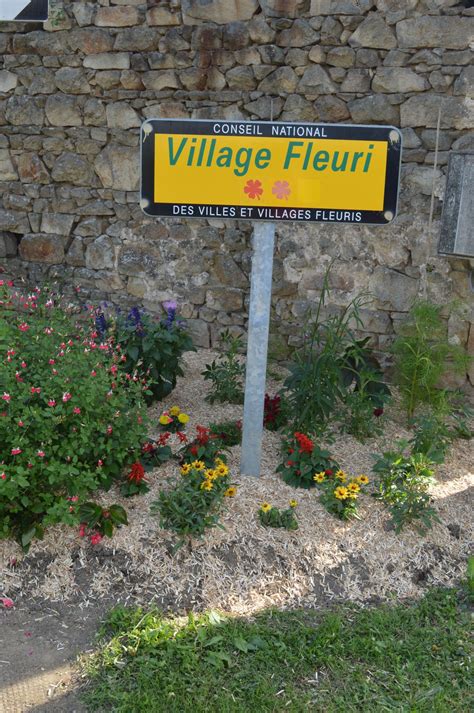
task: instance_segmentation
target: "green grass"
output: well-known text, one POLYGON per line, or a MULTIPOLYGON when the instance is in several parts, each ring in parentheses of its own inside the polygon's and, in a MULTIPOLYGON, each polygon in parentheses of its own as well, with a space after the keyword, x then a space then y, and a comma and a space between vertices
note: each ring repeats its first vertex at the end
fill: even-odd
POLYGON ((458 592, 451 590, 432 590, 418 603, 360 610, 345 608, 325 614, 309 611, 285 612, 268 611, 250 619, 224 617, 214 612, 186 619, 165 618, 158 612, 119 608, 112 611, 101 632, 102 639, 98 651, 84 663, 88 679, 85 700, 89 710, 131 713, 258 713, 282 711, 334 713, 366 712, 451 713, 472 710, 474 701, 469 698, 473 681, 469 655, 469 613, 458 592))

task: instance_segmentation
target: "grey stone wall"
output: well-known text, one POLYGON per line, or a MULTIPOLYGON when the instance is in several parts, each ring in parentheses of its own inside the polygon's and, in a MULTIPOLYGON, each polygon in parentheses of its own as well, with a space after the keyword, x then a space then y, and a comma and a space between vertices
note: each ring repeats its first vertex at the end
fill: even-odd
POLYGON ((249 224, 232 221, 151 220, 143 215, 138 204, 140 122, 149 117, 260 119, 282 120, 396 124, 402 127, 405 147, 398 218, 386 227, 315 224, 278 224, 274 274, 272 333, 282 349, 299 341, 301 315, 318 296, 327 262, 337 257, 331 276, 333 308, 342 307, 358 290, 369 289, 374 299, 365 311, 365 326, 375 345, 383 353, 415 297, 424 296, 444 306, 449 337, 474 351, 474 319, 468 260, 438 258, 436 250, 449 151, 474 151, 474 69, 473 64, 474 10, 455 0, 209 0, 54 2, 51 20, 44 25, 0 24, 0 261, 9 274, 33 284, 59 278, 68 290, 80 284, 94 300, 141 304, 159 313, 163 299, 178 298, 199 345, 214 345, 223 326, 245 329, 251 248, 249 224), (439 107, 441 111, 438 164, 433 168, 439 107), (433 221, 429 224, 432 187, 435 195, 433 221))

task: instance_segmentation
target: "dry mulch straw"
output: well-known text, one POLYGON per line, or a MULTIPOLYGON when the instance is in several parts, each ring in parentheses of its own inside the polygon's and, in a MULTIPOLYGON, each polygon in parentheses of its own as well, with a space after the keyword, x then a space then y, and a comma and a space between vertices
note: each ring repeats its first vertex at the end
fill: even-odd
MULTIPOLYGON (((79 603, 82 608, 99 599, 152 604, 175 611, 214 608, 247 615, 267 607, 322 607, 339 600, 366 603, 421 596, 427 586, 452 584, 464 577, 472 536, 473 448, 469 441, 456 441, 444 465, 437 468, 437 480, 432 492, 441 521, 422 537, 411 526, 397 536, 389 525, 390 517, 383 505, 366 494, 359 499, 361 519, 343 523, 327 513, 319 503, 317 491, 296 490, 284 484, 275 472, 280 456, 280 435, 264 431, 261 479, 239 477, 240 446, 232 447, 228 462, 239 489, 236 498, 227 500, 222 520, 225 530, 213 529, 189 551, 185 546, 173 554, 173 534, 159 529, 157 518, 150 516, 149 507, 160 489, 167 488, 179 471, 173 461, 147 475, 152 487, 147 495, 126 499, 115 490, 98 497, 102 503, 121 502, 128 511, 129 525, 95 546, 79 538, 77 531, 61 525, 48 530, 43 542, 35 541, 26 556, 13 541, 0 542, 0 592, 15 599, 30 598, 79 603), (285 508, 292 497, 298 500, 297 514, 299 529, 293 532, 260 526, 256 510, 263 501, 285 508)), ((208 387, 199 374, 214 355, 205 350, 185 356, 186 374, 170 397, 153 409, 154 423, 163 408, 175 404, 192 416, 187 431, 192 438, 195 425, 242 417, 242 406, 210 405, 203 399, 208 387)), ((371 476, 372 453, 379 453, 407 434, 397 422, 388 418, 383 436, 362 445, 348 435, 340 435, 329 448, 346 471, 371 476)), ((267 390, 274 392, 279 384, 268 383, 267 390)))

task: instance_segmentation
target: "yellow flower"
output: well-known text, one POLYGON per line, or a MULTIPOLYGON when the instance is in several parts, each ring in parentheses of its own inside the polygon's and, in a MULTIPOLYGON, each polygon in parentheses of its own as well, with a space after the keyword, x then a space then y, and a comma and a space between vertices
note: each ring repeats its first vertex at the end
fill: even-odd
POLYGON ((346 480, 346 475, 344 471, 342 470, 338 470, 335 475, 335 477, 339 479, 341 482, 345 482, 346 480))
POLYGON ((197 460, 195 461, 193 461, 191 465, 193 469, 198 470, 204 470, 205 468, 205 464, 203 461, 197 460))
POLYGON ((338 486, 334 491, 334 496, 338 499, 342 500, 347 499, 348 495, 349 497, 349 492, 347 488, 342 486, 338 486))
POLYGON ((356 478, 356 479, 359 483, 364 485, 369 483, 369 479, 366 475, 362 474, 356 478))
POLYGON ((353 481, 349 483, 347 487, 348 490, 354 493, 356 493, 360 491, 360 486, 357 482, 353 481))
POLYGON ((189 420, 190 416, 184 413, 180 413, 178 416, 178 421, 183 424, 186 424, 189 420))
POLYGON ((298 504, 296 500, 291 500, 290 499, 289 504, 291 508, 296 508, 298 504))
POLYGON ((235 486, 231 486, 224 492, 224 496, 229 497, 233 497, 235 496, 237 492, 237 488, 235 486))
POLYGON ((358 498, 358 494, 354 492, 349 492, 347 497, 350 499, 356 499, 358 498))
POLYGON ((169 410, 169 414, 174 417, 179 415, 180 413, 180 408, 177 406, 172 406, 169 410))
POLYGON ((159 423, 164 426, 165 426, 172 422, 172 419, 165 413, 163 413, 159 418, 159 423))
POLYGON ((319 483, 323 482, 325 479, 325 475, 324 471, 320 471, 322 472, 317 473, 313 476, 313 480, 319 483))
POLYGON ((269 503, 265 502, 263 504, 262 502, 261 508, 260 506, 261 511, 265 513, 271 510, 272 508, 272 507, 269 503))
POLYGON ((229 469, 228 466, 223 463, 222 463, 217 466, 216 471, 217 475, 222 477, 227 475, 229 473, 229 469))
POLYGON ((205 479, 201 484, 200 488, 204 490, 209 491, 213 488, 213 483, 209 480, 205 479))
POLYGON ((185 463, 181 468, 181 474, 183 475, 187 475, 190 471, 192 469, 192 465, 189 463, 185 463))
POLYGON ((206 469, 204 473, 205 478, 206 478, 212 481, 218 477, 217 471, 215 470, 210 469, 206 469))
POLYGON ((221 458, 217 457, 214 462, 215 462, 215 465, 218 466, 224 464, 224 462, 221 458))

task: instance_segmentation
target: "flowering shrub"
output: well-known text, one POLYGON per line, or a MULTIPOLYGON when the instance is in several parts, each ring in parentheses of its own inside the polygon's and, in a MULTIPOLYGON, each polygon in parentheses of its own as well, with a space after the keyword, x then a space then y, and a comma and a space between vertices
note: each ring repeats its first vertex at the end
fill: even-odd
POLYGON ((219 457, 213 464, 213 468, 207 468, 204 462, 199 460, 184 464, 181 468, 181 478, 175 487, 170 490, 160 492, 158 500, 152 504, 152 512, 160 516, 160 527, 173 531, 179 536, 177 547, 181 546, 187 540, 190 545, 192 537, 202 537, 208 529, 218 526, 222 527, 219 523, 219 518, 224 498, 236 496, 236 487, 230 483, 229 468, 219 457))
POLYGON ((121 486, 121 493, 127 497, 148 492, 149 489, 148 484, 145 478, 145 468, 141 462, 137 461, 131 465, 130 469, 121 486))
POLYGON ((93 531, 90 538, 92 544, 98 544, 101 540, 103 536, 112 537, 115 528, 128 524, 127 515, 123 507, 115 504, 104 508, 98 504, 93 502, 86 502, 81 505, 79 509, 79 516, 81 523, 79 530, 80 537, 84 537, 89 529, 93 531))
POLYGON ((221 452, 223 445, 221 440, 212 433, 209 428, 198 425, 196 428, 196 437, 182 449, 179 454, 182 463, 190 463, 196 460, 203 461, 208 468, 212 468, 216 458, 219 457, 224 461, 226 460, 225 456, 221 452))
POLYGON ((146 430, 143 388, 136 376, 124 372, 120 345, 101 341, 94 324, 93 310, 80 315, 54 295, 44 293, 38 288, 26 297, 4 287, 0 302, 0 441, 2 445, 0 468, 0 537, 15 536, 25 548, 35 536, 41 536, 45 525, 61 522, 72 525, 78 523, 78 514, 70 499, 75 497, 79 503, 99 487, 107 488, 127 464, 136 461, 146 430))
POLYGON ((269 394, 265 394, 264 403, 264 427, 268 430, 275 431, 287 424, 287 414, 286 401, 284 401, 280 395, 276 394, 273 398, 269 394))
POLYGON ((277 468, 277 472, 282 473, 282 478, 286 483, 295 487, 300 487, 308 489, 314 487, 316 484, 313 477, 316 472, 325 471, 331 473, 338 470, 338 464, 332 457, 329 451, 322 449, 303 433, 295 432, 292 437, 283 439, 282 449, 284 454, 284 460, 277 468))
POLYGON ((232 421, 227 421, 216 424, 211 423, 209 428, 210 432, 210 437, 212 437, 219 440, 223 447, 231 447, 240 444, 242 437, 242 420, 232 421))
POLYGON ((156 400, 161 400, 173 390, 176 384, 177 376, 182 376, 181 360, 184 351, 195 351, 190 335, 186 332, 183 322, 176 318, 177 303, 170 301, 163 304, 166 314, 165 319, 159 320, 138 307, 132 308, 126 315, 119 311, 114 315, 98 311, 96 315, 97 325, 103 334, 108 333, 113 335, 126 357, 125 368, 128 373, 138 372, 141 378, 148 379, 148 388, 147 401, 150 403, 156 400))
POLYGON ((163 412, 158 419, 160 427, 164 430, 174 433, 181 431, 189 421, 189 415, 181 411, 178 406, 173 406, 168 410, 163 412))
POLYGON ((329 512, 342 520, 346 520, 352 517, 358 517, 357 508, 357 500, 364 487, 369 483, 368 477, 364 474, 351 478, 342 470, 338 470, 334 472, 321 471, 312 477, 321 490, 320 501, 329 512))
POLYGON ((295 513, 295 508, 297 507, 297 503, 295 500, 291 500, 289 504, 289 508, 282 510, 267 503, 262 504, 259 510, 259 519, 261 524, 266 527, 284 528, 288 530, 294 530, 298 529, 298 524, 295 513))

